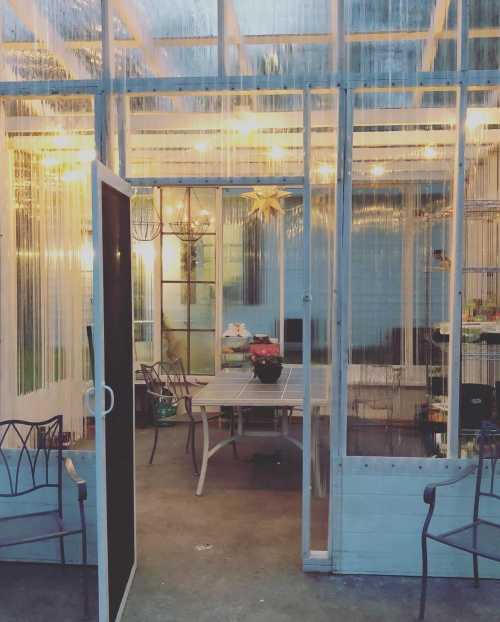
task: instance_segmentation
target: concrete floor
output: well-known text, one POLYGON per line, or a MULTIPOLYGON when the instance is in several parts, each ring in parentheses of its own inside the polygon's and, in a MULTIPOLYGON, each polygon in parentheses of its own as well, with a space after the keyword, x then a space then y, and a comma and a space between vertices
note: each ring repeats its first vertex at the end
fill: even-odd
MULTIPOLYGON (((224 450, 210 463, 204 497, 194 496, 195 480, 189 456, 184 454, 185 425, 162 430, 154 465, 147 464, 152 441, 152 430, 137 430, 138 539, 139 549, 138 570, 123 617, 124 622, 363 622, 399 622, 416 619, 420 580, 412 578, 305 575, 300 566, 300 452, 290 445, 277 446, 275 440, 248 443, 240 446, 238 461, 233 460, 231 448, 224 450), (278 465, 273 455, 277 448, 281 449, 278 465)), ((0 622, 74 622, 82 620, 79 568, 3 563, 0 567, 0 622)), ((427 622, 493 622, 500 619, 500 582, 483 581, 480 590, 474 590, 470 581, 435 579, 430 581, 427 622)), ((325 538, 325 502, 315 505, 314 537, 319 545, 325 538)), ((225 435, 224 430, 214 430, 215 437, 225 435)), ((96 621, 94 592, 92 620, 96 621)))
MULTIPOLYGON (((282 445, 280 464, 265 458, 276 450, 276 440, 240 445, 238 462, 233 460, 230 448, 224 450, 210 463, 204 497, 194 497, 195 479, 192 474, 189 457, 182 453, 186 430, 178 426, 163 431, 154 465, 149 467, 147 462, 152 436, 150 430, 139 430, 137 435, 139 559, 139 567, 124 616, 124 622, 299 622, 333 622, 399 622, 416 619, 420 582, 413 578, 304 575, 300 565, 300 453, 291 446, 282 445)), ((500 582, 484 581, 477 592, 469 581, 436 579, 430 581, 427 622, 487 621, 500 620, 500 582)), ((324 513, 321 506, 317 512, 318 518, 324 513)), ((318 541, 325 535, 317 530, 318 541)))

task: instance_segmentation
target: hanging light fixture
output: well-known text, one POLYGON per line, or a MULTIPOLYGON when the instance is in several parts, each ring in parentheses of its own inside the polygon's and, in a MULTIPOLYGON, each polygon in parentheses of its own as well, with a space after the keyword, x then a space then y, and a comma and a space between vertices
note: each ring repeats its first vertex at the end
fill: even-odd
POLYGON ((161 233, 161 220, 160 215, 155 205, 154 195, 150 192, 146 193, 137 193, 132 197, 131 202, 132 221, 131 224, 131 234, 134 239, 138 241, 152 241, 161 233))
POLYGON ((181 241, 188 242, 197 242, 207 231, 210 224, 209 212, 205 210, 201 210, 199 217, 191 219, 191 190, 186 187, 186 196, 185 205, 187 209, 181 204, 176 211, 177 216, 176 219, 168 223, 171 230, 181 241))

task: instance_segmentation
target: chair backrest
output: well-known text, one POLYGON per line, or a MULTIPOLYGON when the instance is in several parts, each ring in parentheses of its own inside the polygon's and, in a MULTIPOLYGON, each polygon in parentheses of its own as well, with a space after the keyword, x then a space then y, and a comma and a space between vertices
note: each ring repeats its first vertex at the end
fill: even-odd
POLYGON ((0 422, 0 497, 17 497, 45 487, 57 489, 59 511, 62 512, 62 459, 63 437, 63 418, 61 414, 45 421, 33 422, 21 420, 8 420, 0 422), (7 439, 14 437, 20 447, 14 450, 6 447, 7 439), (56 470, 51 463, 53 454, 56 456, 56 470))
POLYGON ((147 391, 152 391, 150 392, 161 394, 163 385, 162 381, 158 372, 159 363, 155 363, 154 365, 141 364, 141 369, 146 385, 147 391))
POLYGON ((163 361, 159 362, 160 371, 165 380, 167 388, 177 400, 190 395, 189 386, 185 373, 181 357, 176 359, 163 361))
POLYGON ((500 492, 496 488, 496 470, 497 462, 500 452, 500 428, 490 422, 483 422, 478 439, 479 449, 479 458, 476 479, 476 485, 474 507, 474 519, 478 519, 480 501, 481 497, 485 497, 500 500, 500 492), (487 469, 489 473, 483 478, 487 469))

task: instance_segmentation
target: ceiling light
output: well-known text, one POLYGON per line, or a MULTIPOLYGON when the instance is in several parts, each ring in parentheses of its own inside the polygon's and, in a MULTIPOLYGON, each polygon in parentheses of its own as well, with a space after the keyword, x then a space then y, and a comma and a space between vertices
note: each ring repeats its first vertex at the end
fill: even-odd
POLYGON ((466 121, 466 125, 467 129, 472 130, 477 129, 481 125, 487 124, 487 118, 485 112, 481 110, 473 110, 469 109, 467 113, 466 121))
POLYGON ((385 169, 382 165, 378 164, 377 164, 372 166, 370 170, 370 174, 374 177, 379 177, 385 174, 385 169))
POLYGON ((82 149, 78 151, 76 159, 81 162, 90 162, 96 159, 96 153, 95 149, 82 149))
POLYGON ((194 145, 194 148, 197 152, 201 153, 205 153, 208 149, 209 145, 205 142, 199 142, 194 145))
POLYGON ((50 155, 46 155, 41 161, 42 166, 49 167, 53 167, 57 166, 60 162, 60 161, 57 157, 50 155))
POLYGON ((83 170, 68 170, 64 172, 62 176, 62 180, 66 182, 75 182, 80 181, 84 178, 85 174, 83 170))
POLYGON ((335 168, 332 164, 324 163, 318 167, 318 173, 323 177, 328 177, 332 176, 335 172, 335 168))
POLYGON ((274 160, 280 160, 284 158, 286 152, 284 148, 282 146, 278 145, 273 145, 270 150, 269 153, 269 157, 274 160))
POLYGON ((436 147, 432 145, 426 145, 423 150, 423 154, 426 159, 436 159, 438 156, 438 151, 436 147))

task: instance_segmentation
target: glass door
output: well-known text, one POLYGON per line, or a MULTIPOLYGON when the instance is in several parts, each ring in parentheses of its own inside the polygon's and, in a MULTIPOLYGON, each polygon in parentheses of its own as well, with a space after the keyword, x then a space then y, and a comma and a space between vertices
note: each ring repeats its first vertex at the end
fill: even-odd
POLYGON ((94 353, 98 537, 99 585, 99 620, 103 622, 119 620, 136 569, 135 469, 134 458, 134 405, 131 257, 130 218, 130 186, 98 162, 93 162, 93 244, 94 248, 93 307, 93 339, 94 353))

